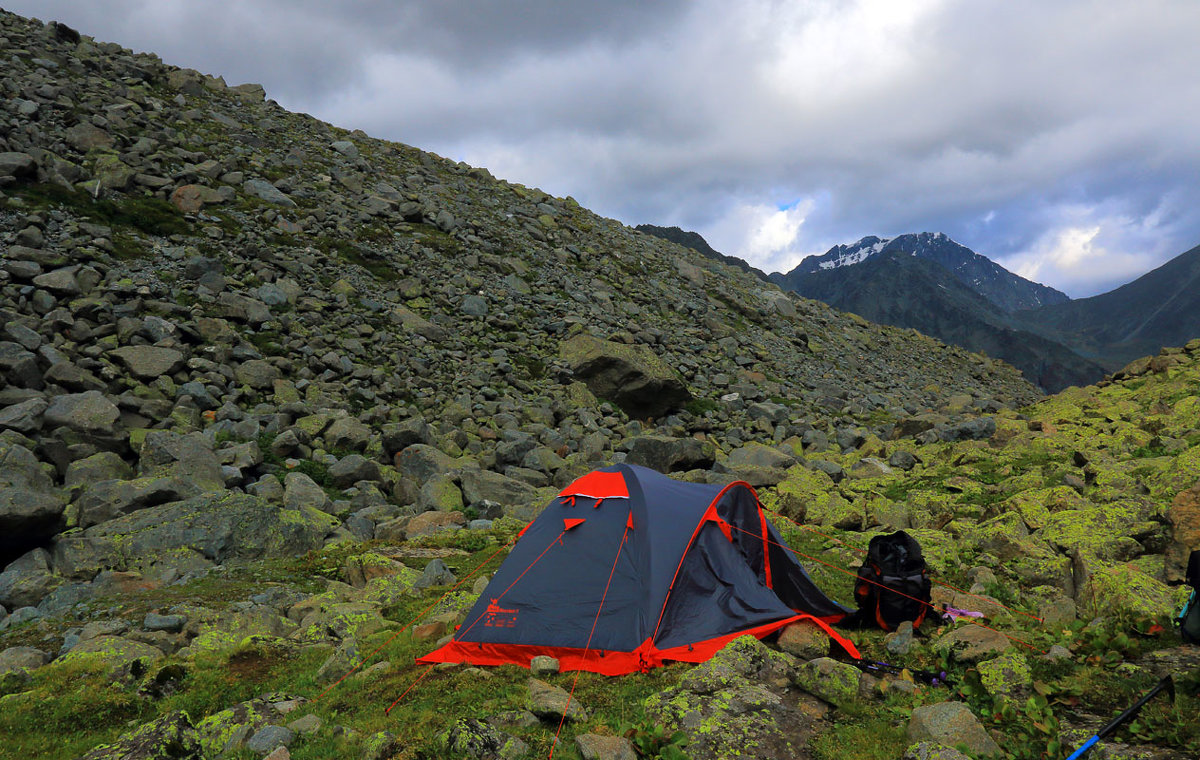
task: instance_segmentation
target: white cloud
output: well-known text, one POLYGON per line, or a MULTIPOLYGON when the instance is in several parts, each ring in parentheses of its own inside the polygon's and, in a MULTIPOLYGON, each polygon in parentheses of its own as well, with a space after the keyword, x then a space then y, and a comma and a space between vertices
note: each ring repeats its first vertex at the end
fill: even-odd
POLYGON ((588 207, 631 224, 646 222, 696 229, 721 251, 744 256, 762 269, 785 269, 801 255, 868 235, 941 230, 990 257, 1017 262, 1049 284, 1073 293, 1114 285, 1200 242, 1200 140, 1193 126, 1200 120, 1200 49, 1192 38, 1200 23, 1200 3, 1190 0, 1098 4, 1090 0, 770 0, 669 2, 540 0, 519 4, 490 0, 351 0, 337 5, 310 0, 244 0, 217 8, 204 0, 79 2, 75 0, 7 0, 8 10, 66 21, 87 34, 160 53, 166 61, 224 75, 230 82, 259 81, 283 106, 493 169, 496 175, 575 198, 588 207), (777 198, 812 200, 784 213, 768 202, 777 198))
POLYGON ((811 199, 803 199, 782 208, 766 204, 741 203, 733 207, 721 218, 701 232, 713 247, 725 253, 738 256, 768 269, 788 271, 799 263, 801 259, 815 251, 800 251, 800 232, 816 203, 811 199))

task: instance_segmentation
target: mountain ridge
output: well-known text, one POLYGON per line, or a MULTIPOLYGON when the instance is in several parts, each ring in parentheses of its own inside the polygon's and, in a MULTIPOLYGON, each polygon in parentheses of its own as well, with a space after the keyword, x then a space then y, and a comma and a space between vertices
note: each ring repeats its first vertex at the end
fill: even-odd
POLYGON ((787 274, 772 273, 771 280, 787 288, 803 275, 819 271, 854 266, 882 253, 897 251, 936 262, 952 273, 957 279, 1007 312, 1034 308, 1067 301, 1069 297, 1054 288, 1033 282, 1007 271, 998 264, 953 240, 943 233, 907 233, 893 238, 865 237, 854 243, 835 246, 821 256, 808 257, 787 274))

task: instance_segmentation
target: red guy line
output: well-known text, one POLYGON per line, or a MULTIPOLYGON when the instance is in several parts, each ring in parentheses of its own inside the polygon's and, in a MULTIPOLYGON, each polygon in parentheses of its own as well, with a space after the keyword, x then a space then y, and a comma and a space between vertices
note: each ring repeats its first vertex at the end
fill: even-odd
MULTIPOLYGON (((559 540, 568 531, 564 528, 550 543, 530 564, 518 577, 495 598, 497 602, 535 565, 559 540)), ((461 636, 465 636, 485 615, 480 615, 476 619, 467 629, 454 636, 454 640, 461 640, 461 636)))
POLYGON ((459 581, 437 600, 420 612, 415 618, 402 628, 397 631, 382 644, 364 658, 348 672, 314 698, 314 702, 320 699, 350 676, 361 668, 372 658, 401 634, 421 619, 476 573, 501 552, 510 547, 520 536, 516 536, 506 544, 498 549, 481 562, 477 567, 459 581))
MULTIPOLYGON (((931 577, 931 581, 936 584, 990 604, 995 604, 1012 613, 1024 616, 1042 623, 1044 622, 1043 618, 1017 610, 1012 609, 1004 605, 997 600, 982 597, 931 577)), ((867 550, 852 545, 840 539, 823 533, 807 525, 801 525, 779 513, 780 518, 799 529, 823 537, 862 554, 866 554, 867 550)))
POLYGON ((431 671, 434 666, 432 663, 422 673, 389 707, 385 709, 385 715, 389 714, 392 709, 431 671))
MULTIPOLYGON (((627 524, 605 587, 599 607, 593 621, 587 642, 585 645, 583 658, 586 662, 590 650, 590 645, 614 575, 619 558, 627 539, 629 528, 627 524)), ((571 689, 551 745, 549 757, 552 760, 558 741, 559 735, 563 727, 580 674, 582 670, 576 670, 571 689)))
MULTIPOLYGON (((890 588, 882 584, 860 576, 830 563, 802 553, 788 546, 772 541, 768 542, 772 544, 812 561, 826 566, 835 570, 880 587, 891 593, 899 595, 917 602, 930 608, 937 612, 937 607, 933 604, 890 588)), ((999 633, 1012 641, 1020 644, 1036 652, 1046 654, 1045 650, 1040 650, 1027 642, 972 619, 968 619, 971 624, 999 633)), ((750 532, 736 526, 731 526, 735 529, 753 536, 750 532)))

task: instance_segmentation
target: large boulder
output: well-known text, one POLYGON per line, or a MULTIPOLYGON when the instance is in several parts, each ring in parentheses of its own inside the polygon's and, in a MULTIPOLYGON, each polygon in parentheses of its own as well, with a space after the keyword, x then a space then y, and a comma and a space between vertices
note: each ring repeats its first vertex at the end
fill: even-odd
POLYGON ((179 477, 143 478, 128 480, 109 480, 97 482, 83 490, 68 511, 71 518, 69 523, 71 527, 86 528, 141 509, 183 500, 200 494, 202 489, 193 482, 179 477))
POLYGON ((1171 541, 1166 552, 1166 579, 1171 582, 1179 582, 1185 579, 1188 558, 1192 550, 1200 547, 1200 482, 1191 488, 1181 492, 1176 495, 1167 513, 1167 517, 1171 527, 1171 541))
POLYGON ((18 444, 0 443, 0 555, 19 553, 47 539, 60 529, 65 505, 65 498, 54 490, 50 477, 32 452, 18 444))
POLYGON ((466 504, 477 504, 483 501, 490 501, 499 504, 506 514, 522 519, 532 519, 543 505, 537 491, 526 483, 490 471, 473 468, 465 468, 461 473, 462 496, 466 504))
POLYGON ((176 711, 144 724, 122 736, 114 743, 97 747, 83 756, 80 760, 191 760, 199 756, 199 737, 186 712, 176 711))
POLYGON ((127 346, 115 349, 110 352, 132 375, 141 380, 153 380, 161 376, 172 374, 182 366, 185 358, 181 352, 169 348, 143 345, 141 346, 127 346))
POLYGON ((138 467, 138 475, 145 477, 178 477, 193 483, 204 491, 223 491, 225 484, 220 462, 208 438, 199 432, 180 434, 167 431, 153 431, 146 436, 141 448, 141 456, 138 467))
POLYGON ((294 556, 321 547, 325 538, 337 525, 335 518, 311 508, 289 510, 246 494, 221 493, 202 495, 188 500, 140 510, 78 532, 60 536, 53 547, 54 566, 67 576, 88 579, 101 570, 142 567, 191 553, 217 563, 232 559, 257 559, 267 557, 294 556))
POLYGON ((626 463, 644 466, 662 473, 710 468, 715 463, 716 449, 713 443, 692 438, 676 438, 654 435, 645 435, 632 439, 628 444, 626 463))
POLYGON ((580 334, 560 343, 560 353, 576 377, 580 378, 598 398, 614 402, 633 418, 657 417, 678 408, 693 397, 674 370, 647 347, 639 344, 631 345, 602 340, 586 334, 580 334))
POLYGON ((62 579, 53 573, 50 563, 50 556, 43 548, 36 548, 20 557, 5 568, 0 574, 0 605, 13 609, 36 605, 62 583, 62 579))
POLYGON ((120 412, 116 405, 98 391, 88 391, 81 393, 56 396, 44 413, 44 421, 48 427, 63 426, 78 432, 91 435, 112 436, 115 432, 115 426, 120 416, 120 412))
POLYGON ((743 636, 734 640, 707 662, 698 666, 683 677, 677 686, 649 697, 645 703, 648 717, 669 731, 683 731, 688 737, 687 756, 696 760, 736 760, 767 757, 791 757, 813 737, 828 709, 824 703, 803 691, 786 688, 796 671, 793 659, 787 655, 772 651, 752 636, 743 636))

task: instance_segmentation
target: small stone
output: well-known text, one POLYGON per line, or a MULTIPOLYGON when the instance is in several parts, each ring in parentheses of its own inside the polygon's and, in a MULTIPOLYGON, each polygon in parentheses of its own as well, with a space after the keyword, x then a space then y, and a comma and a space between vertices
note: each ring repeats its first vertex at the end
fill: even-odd
POLYGON ((164 631, 170 633, 179 633, 187 623, 187 616, 175 614, 169 615, 164 615, 151 612, 146 615, 143 622, 143 628, 148 631, 164 631))
POLYGON ((908 654, 912 646, 913 640, 913 628, 912 621, 903 621, 894 633, 889 634, 885 637, 887 650, 891 653, 900 655, 904 655, 908 654))
POLYGON ((317 716, 313 714, 308 714, 288 724, 287 728, 297 734, 312 734, 317 732, 322 725, 321 719, 317 716))
POLYGON ((246 743, 245 747, 256 754, 265 755, 273 751, 280 746, 287 747, 295 740, 295 734, 290 730, 282 726, 268 725, 256 731, 246 743))
POLYGON ((786 626, 779 636, 778 645, 781 650, 798 658, 806 661, 827 655, 829 651, 829 638, 825 631, 810 621, 803 620, 786 626))
POLYGON ((538 679, 530 678, 528 682, 528 709, 535 715, 543 720, 550 721, 560 720, 565 715, 568 721, 588 721, 588 712, 577 699, 573 698, 564 690, 538 679))
POLYGON ((591 734, 583 734, 576 737, 576 746, 584 760, 637 760, 637 756, 630 741, 622 736, 610 736, 591 734))
POLYGON ((540 655, 534 657, 530 664, 530 670, 533 675, 542 676, 556 674, 560 672, 560 664, 558 659, 548 656, 540 655))
POLYGON ((907 732, 908 738, 914 741, 932 740, 949 746, 964 745, 974 754, 981 755, 995 755, 1000 753, 1000 748, 990 736, 976 717, 965 704, 958 702, 943 702, 918 707, 913 710, 907 732))

